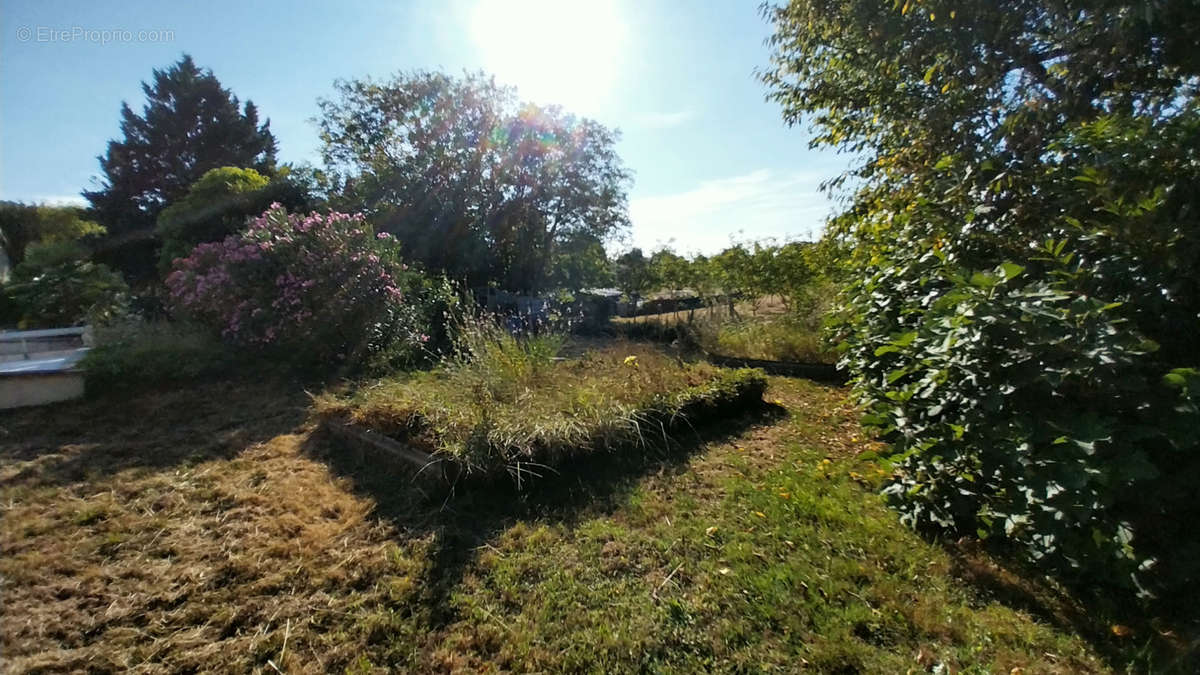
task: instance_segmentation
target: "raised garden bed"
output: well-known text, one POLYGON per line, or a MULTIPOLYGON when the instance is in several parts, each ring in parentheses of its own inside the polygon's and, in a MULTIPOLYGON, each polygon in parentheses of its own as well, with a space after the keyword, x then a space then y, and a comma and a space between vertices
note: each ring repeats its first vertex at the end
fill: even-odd
POLYGON ((497 359, 485 364, 458 365, 372 382, 355 391, 318 397, 316 406, 324 427, 364 453, 433 480, 493 479, 508 475, 521 486, 532 478, 554 473, 555 467, 581 454, 609 451, 636 452, 670 443, 672 434, 701 423, 736 414, 760 402, 767 383, 761 370, 723 369, 708 363, 686 363, 644 347, 623 346, 590 352, 577 359, 509 362, 497 359))

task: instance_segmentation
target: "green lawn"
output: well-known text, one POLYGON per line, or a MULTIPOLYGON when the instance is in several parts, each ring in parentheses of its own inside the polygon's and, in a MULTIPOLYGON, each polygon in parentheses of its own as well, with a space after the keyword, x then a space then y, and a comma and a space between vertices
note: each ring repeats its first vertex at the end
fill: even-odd
POLYGON ((505 488, 423 496, 401 478, 352 461, 315 431, 294 384, 212 383, 187 391, 0 415, 0 482, 4 507, 0 536, 0 573, 4 576, 3 664, 9 672, 99 670, 167 671, 308 672, 496 672, 1103 672, 1146 669, 1152 628, 1131 622, 1132 635, 1114 635, 1110 619, 968 547, 934 545, 905 530, 873 491, 879 475, 857 454, 868 447, 842 389, 772 377, 768 409, 688 433, 666 457, 621 461, 611 454, 585 458, 524 494, 505 488))

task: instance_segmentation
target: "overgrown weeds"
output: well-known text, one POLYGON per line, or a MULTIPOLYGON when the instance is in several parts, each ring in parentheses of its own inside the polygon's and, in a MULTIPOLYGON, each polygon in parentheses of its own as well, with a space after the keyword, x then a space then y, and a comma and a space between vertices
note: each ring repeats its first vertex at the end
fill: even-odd
POLYGON ((645 339, 676 343, 683 347, 725 357, 817 364, 834 364, 837 356, 822 339, 823 312, 790 310, 768 302, 762 302, 762 311, 752 311, 750 306, 744 307, 740 313, 731 313, 725 308, 706 309, 693 312, 677 312, 617 321, 614 325, 619 334, 631 339, 645 339))
POLYGON ((588 352, 578 359, 557 359, 564 340, 551 334, 518 339, 484 320, 462 332, 456 355, 434 371, 396 376, 367 384, 351 394, 318 396, 317 411, 327 419, 336 419, 384 434, 435 455, 454 460, 470 474, 510 473, 519 483, 572 455, 632 446, 642 448, 669 441, 669 429, 704 416, 733 412, 761 399, 766 380, 758 370, 724 370, 707 364, 684 362, 647 347, 622 344, 588 352))

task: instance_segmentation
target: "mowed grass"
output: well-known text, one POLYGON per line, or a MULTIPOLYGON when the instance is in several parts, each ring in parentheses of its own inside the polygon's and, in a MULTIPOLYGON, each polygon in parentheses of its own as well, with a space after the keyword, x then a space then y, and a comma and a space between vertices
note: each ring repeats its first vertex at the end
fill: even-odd
POLYGON ((1065 596, 999 566, 984 554, 932 545, 904 529, 873 493, 873 467, 857 456, 872 445, 862 436, 843 390, 773 377, 766 408, 679 437, 674 449, 657 457, 592 456, 525 494, 500 488, 461 495, 446 503, 426 500, 401 477, 354 463, 314 430, 294 387, 285 383, 212 383, 191 390, 0 415, 0 486, 3 490, 0 572, 3 576, 2 664, 6 672, 50 671, 217 672, 924 672, 1108 672, 1138 658, 1147 634, 1111 635, 1102 616, 1087 617, 1065 596))

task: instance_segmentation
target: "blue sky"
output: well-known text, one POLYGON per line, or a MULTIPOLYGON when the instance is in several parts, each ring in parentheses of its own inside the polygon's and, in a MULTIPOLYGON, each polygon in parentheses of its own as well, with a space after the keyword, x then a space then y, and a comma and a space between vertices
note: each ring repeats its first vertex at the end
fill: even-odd
POLYGON ((96 157, 118 132, 118 112, 122 99, 139 111, 143 103, 140 82, 187 51, 243 100, 253 99, 279 140, 280 161, 318 163, 318 140, 313 119, 317 98, 331 94, 334 79, 384 75, 413 68, 484 69, 517 86, 523 96, 544 103, 558 103, 623 131, 619 152, 636 179, 629 196, 633 230, 624 244, 651 249, 668 242, 681 251, 712 253, 736 239, 813 237, 832 207, 817 185, 844 167, 843 157, 807 149, 807 132, 783 125, 777 106, 764 100, 765 88, 753 78, 753 69, 766 65, 768 28, 757 12, 758 0, 583 2, 476 0, 300 3, 259 0, 251 2, 81 2, 5 0, 0 17, 0 199, 59 202, 73 200, 98 172, 96 157))

